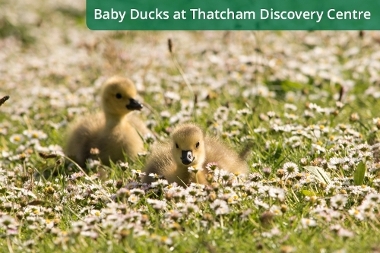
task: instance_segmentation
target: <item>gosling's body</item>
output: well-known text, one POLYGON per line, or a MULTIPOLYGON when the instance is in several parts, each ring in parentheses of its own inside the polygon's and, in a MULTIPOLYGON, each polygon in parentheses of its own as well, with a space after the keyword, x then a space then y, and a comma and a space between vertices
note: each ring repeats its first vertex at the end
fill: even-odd
POLYGON ((65 149, 65 154, 81 166, 84 167, 87 159, 91 158, 95 160, 99 159, 103 164, 108 165, 112 162, 122 161, 127 157, 134 159, 139 153, 144 151, 144 143, 141 137, 144 136, 150 132, 140 118, 131 111, 140 110, 143 106, 134 98, 138 95, 132 82, 128 79, 121 77, 112 77, 106 81, 102 88, 102 105, 103 111, 93 115, 89 115, 74 122, 69 128, 67 142, 65 149))
POLYGON ((204 184, 208 184, 207 177, 207 172, 206 165, 210 163, 216 163, 219 168, 235 174, 244 174, 249 172, 246 162, 233 150, 217 139, 212 137, 204 136, 203 132, 197 125, 190 123, 186 123, 175 128, 171 136, 171 141, 155 146, 151 155, 148 160, 144 170, 146 174, 143 181, 149 183, 155 180, 148 174, 153 173, 161 175, 170 183, 175 182, 181 185, 187 185, 192 182, 204 184), (188 171, 190 166, 199 172, 195 174, 188 171))

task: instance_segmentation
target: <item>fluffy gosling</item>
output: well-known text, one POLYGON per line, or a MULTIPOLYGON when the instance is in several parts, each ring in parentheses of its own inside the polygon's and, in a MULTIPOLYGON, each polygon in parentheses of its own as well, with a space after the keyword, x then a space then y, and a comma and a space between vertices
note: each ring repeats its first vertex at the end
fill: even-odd
POLYGON ((207 173, 206 165, 210 163, 216 163, 218 167, 232 173, 239 174, 244 174, 250 171, 245 161, 233 150, 217 139, 209 136, 205 136, 200 127, 192 123, 186 123, 178 126, 172 132, 170 141, 155 146, 150 156, 144 169, 145 175, 143 181, 147 183, 152 183, 155 179, 148 175, 154 173, 162 176, 170 183, 175 182, 180 185, 188 185, 192 182, 203 184, 208 184, 207 177, 207 173), (189 172, 189 167, 193 167, 196 173, 189 172))
POLYGON ((84 167, 87 159, 91 158, 95 160, 100 159, 102 164, 109 165, 110 161, 115 162, 125 159, 125 156, 133 159, 137 157, 138 153, 144 151, 144 144, 141 137, 151 133, 138 116, 131 112, 136 110, 140 110, 144 107, 136 100, 137 92, 135 87, 131 80, 119 76, 115 76, 110 78, 103 84, 101 92, 101 102, 103 111, 93 115, 90 115, 80 118, 69 127, 67 141, 65 148, 65 154, 72 159, 82 167, 84 167))

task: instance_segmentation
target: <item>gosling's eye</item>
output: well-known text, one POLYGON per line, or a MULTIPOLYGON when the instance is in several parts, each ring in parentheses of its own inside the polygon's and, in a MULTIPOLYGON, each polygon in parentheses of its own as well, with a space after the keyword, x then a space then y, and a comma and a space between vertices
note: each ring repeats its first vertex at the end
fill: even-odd
POLYGON ((123 96, 119 93, 117 93, 116 96, 117 99, 121 99, 122 97, 123 96))
POLYGON ((175 145, 177 149, 179 148, 178 144, 176 143, 175 145))
POLYGON ((196 144, 196 148, 198 148, 200 143, 198 141, 196 144))

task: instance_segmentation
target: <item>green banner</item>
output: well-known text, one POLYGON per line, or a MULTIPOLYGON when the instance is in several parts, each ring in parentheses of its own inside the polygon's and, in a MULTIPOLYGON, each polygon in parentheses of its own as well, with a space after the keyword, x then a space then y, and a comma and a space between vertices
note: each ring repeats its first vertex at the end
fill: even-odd
POLYGON ((380 0, 317 0, 239 0, 235 1, 217 0, 155 0, 109 0, 105 1, 97 0, 86 0, 86 16, 87 26, 93 30, 380 30, 380 0))

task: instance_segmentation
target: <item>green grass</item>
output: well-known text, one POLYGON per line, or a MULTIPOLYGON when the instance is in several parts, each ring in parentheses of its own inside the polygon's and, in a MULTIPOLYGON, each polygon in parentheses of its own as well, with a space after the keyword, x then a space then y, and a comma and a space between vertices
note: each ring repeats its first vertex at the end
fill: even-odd
MULTIPOLYGON (((3 55, 7 68, 2 70, 3 79, 0 83, 0 97, 11 96, 0 108, 0 252, 286 252, 378 252, 380 245, 380 195, 379 130, 380 126, 377 94, 380 90, 377 82, 379 44, 374 42, 378 33, 366 33, 362 40, 353 32, 98 32, 85 30, 82 18, 84 7, 71 5, 44 6, 41 1, 31 12, 37 15, 51 12, 49 27, 55 29, 53 35, 43 21, 40 30, 17 29, 30 26, 21 20, 16 24, 4 23, 5 30, 0 32, 0 43, 18 42, 3 55), (99 108, 98 91, 103 79, 114 74, 127 75, 137 82, 140 94, 150 109, 143 109, 142 116, 160 140, 167 138, 172 127, 184 118, 197 122, 211 135, 217 135, 236 150, 242 150, 247 143, 254 143, 247 159, 251 172, 245 179, 230 175, 227 180, 215 177, 209 186, 192 185, 186 188, 166 184, 150 187, 141 184, 141 173, 147 156, 141 156, 135 163, 127 159, 128 164, 115 163, 111 167, 97 166, 88 169, 88 176, 72 166, 59 151, 64 144, 67 125, 82 114, 95 111, 99 108), (175 45, 172 57, 167 50, 166 45, 169 36, 175 45), (197 95, 196 112, 192 110, 193 98, 189 84, 197 95), (345 89, 341 103, 337 101, 342 85, 345 89), (24 44, 29 35, 33 35, 33 43, 24 44), (347 52, 356 48, 360 49, 355 55, 347 52)), ((8 11, 17 12, 12 6, 4 5, 8 11)), ((153 143, 146 143, 147 151, 151 149, 153 143)))

